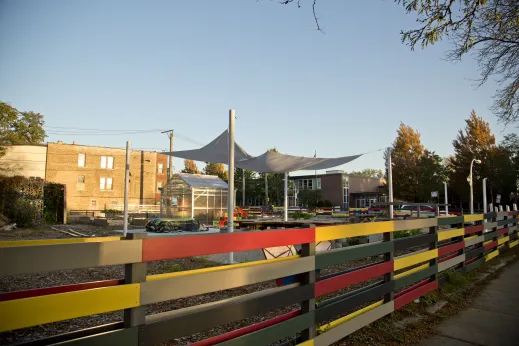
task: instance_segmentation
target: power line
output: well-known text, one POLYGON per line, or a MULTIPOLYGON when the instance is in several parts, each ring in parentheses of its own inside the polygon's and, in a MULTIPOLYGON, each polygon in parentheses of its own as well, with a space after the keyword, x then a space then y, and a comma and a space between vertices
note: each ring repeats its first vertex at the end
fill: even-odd
MULTIPOLYGON (((116 129, 106 129, 84 128, 71 127, 49 126, 45 126, 43 127, 50 130, 45 133, 56 135, 120 135, 124 135, 144 133, 148 133, 161 132, 165 129, 151 129, 147 130, 137 129, 130 130, 116 129)), ((175 132, 175 137, 194 144, 199 145, 205 145, 196 140, 189 137, 185 135, 175 132)))

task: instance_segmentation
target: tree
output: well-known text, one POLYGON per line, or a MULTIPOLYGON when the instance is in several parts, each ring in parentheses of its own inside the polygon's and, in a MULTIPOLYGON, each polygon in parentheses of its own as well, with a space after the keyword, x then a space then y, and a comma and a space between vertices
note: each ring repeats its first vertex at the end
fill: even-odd
POLYGON ((397 137, 394 142, 392 150, 393 180, 394 193, 395 197, 410 202, 418 202, 419 194, 419 189, 418 184, 420 171, 419 167, 421 158, 424 153, 424 148, 421 143, 420 134, 411 127, 401 123, 397 133, 397 137))
POLYGON ((443 193, 443 184, 447 178, 447 169, 443 163, 443 158, 433 152, 425 150, 423 155, 420 159, 419 170, 419 186, 418 191, 419 201, 428 201, 431 197, 431 192, 435 191, 439 191, 438 200, 443 193))
MULTIPOLYGON (((449 184, 453 189, 457 197, 463 200, 469 200, 469 185, 466 180, 470 173, 470 166, 473 159, 482 160, 481 164, 474 164, 473 171, 474 200, 481 200, 482 196, 481 189, 481 180, 485 177, 489 178, 493 169, 491 157, 496 148, 495 143, 495 138, 492 134, 488 123, 481 118, 477 116, 473 109, 469 118, 465 120, 466 124, 465 129, 460 129, 456 139, 453 141, 454 155, 449 161, 450 171, 449 184)), ((497 182, 489 179, 488 186, 491 190, 495 190, 497 182)))
POLYGON ((206 163, 206 165, 204 169, 204 174, 217 176, 223 180, 226 181, 228 180, 228 173, 225 169, 223 164, 219 163, 206 163))
MULTIPOLYGON (((466 54, 474 56, 480 68, 480 85, 484 84, 488 79, 496 79, 499 85, 494 97, 494 104, 493 109, 498 119, 506 124, 519 122, 519 22, 518 18, 519 8, 519 0, 466 0, 462 1, 446 0, 393 0, 403 6, 406 12, 417 15, 418 28, 401 31, 402 42, 408 45, 413 49, 419 44, 424 48, 448 37, 453 49, 447 52, 447 58, 454 60, 461 60, 466 54)), ((311 2, 317 29, 321 31, 316 12, 316 6, 317 0, 311 2)), ((300 8, 304 0, 283 0, 282 4, 296 4, 300 8)))
POLYGON ((353 171, 347 174, 353 175, 371 178, 382 178, 384 177, 384 173, 383 171, 379 169, 374 169, 368 168, 361 171, 353 171))
POLYGON ((1 146, 23 144, 39 144, 43 142, 45 138, 45 131, 43 128, 44 123, 42 114, 31 112, 21 112, 5 102, 0 102, 0 157, 5 154, 5 148, 1 146))
POLYGON ((184 168, 182 171, 182 173, 199 174, 200 174, 200 172, 197 166, 193 160, 185 159, 184 162, 184 168))

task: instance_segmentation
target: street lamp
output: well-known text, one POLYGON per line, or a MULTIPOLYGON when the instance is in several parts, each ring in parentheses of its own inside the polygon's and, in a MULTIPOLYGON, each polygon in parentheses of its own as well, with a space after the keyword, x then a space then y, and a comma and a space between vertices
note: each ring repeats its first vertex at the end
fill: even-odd
POLYGON ((469 181, 470 191, 470 214, 474 214, 473 197, 473 166, 474 162, 478 164, 481 164, 482 161, 478 159, 473 159, 471 162, 470 169, 470 173, 467 179, 468 183, 469 181))

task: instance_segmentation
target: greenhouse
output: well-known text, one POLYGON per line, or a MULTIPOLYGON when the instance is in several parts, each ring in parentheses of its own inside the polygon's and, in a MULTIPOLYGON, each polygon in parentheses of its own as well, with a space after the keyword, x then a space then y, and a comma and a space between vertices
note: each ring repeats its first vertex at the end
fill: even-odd
POLYGON ((166 218, 195 218, 203 224, 212 224, 213 220, 218 220, 225 215, 227 209, 228 184, 217 176, 180 173, 174 175, 167 184, 161 190, 161 217, 166 218))

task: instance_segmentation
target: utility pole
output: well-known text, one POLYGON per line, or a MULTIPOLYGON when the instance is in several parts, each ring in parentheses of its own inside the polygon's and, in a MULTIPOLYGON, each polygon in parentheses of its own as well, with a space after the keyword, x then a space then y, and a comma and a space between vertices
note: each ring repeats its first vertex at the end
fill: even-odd
POLYGON ((126 152, 125 175, 124 187, 123 212, 123 234, 126 238, 128 227, 128 199, 129 191, 130 169, 130 162, 131 146, 131 142, 127 140, 126 145, 126 152))
MULTIPOLYGON (((167 133, 169 140, 169 150, 172 154, 174 149, 174 144, 173 140, 174 136, 174 130, 170 129, 172 130, 167 130, 160 132, 163 133, 167 133)), ((173 176, 173 156, 170 155, 169 158, 169 162, 168 169, 169 171, 168 176, 168 180, 170 180, 173 176)))
MULTIPOLYGON (((234 223, 234 208, 235 194, 234 185, 235 147, 234 138, 235 116, 235 110, 231 109, 229 112, 229 142, 228 171, 228 211, 227 232, 232 234, 234 223)), ((234 263, 233 256, 233 252, 230 252, 228 260, 230 264, 234 263)))
POLYGON ((242 169, 242 177, 243 181, 242 182, 242 206, 244 207, 246 204, 246 194, 245 190, 246 186, 246 170, 244 169, 242 169))
POLYGON ((268 190, 268 182, 267 173, 265 173, 265 204, 268 208, 269 201, 268 190))

